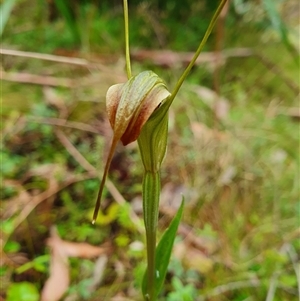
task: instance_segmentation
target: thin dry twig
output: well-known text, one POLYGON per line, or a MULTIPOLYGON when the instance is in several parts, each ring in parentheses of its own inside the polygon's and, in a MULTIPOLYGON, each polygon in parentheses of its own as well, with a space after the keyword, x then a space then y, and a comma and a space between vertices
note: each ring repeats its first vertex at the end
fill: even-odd
MULTIPOLYGON (((168 67, 172 67, 175 64, 180 64, 187 65, 191 60, 194 54, 193 52, 176 52, 169 50, 146 50, 140 49, 142 50, 137 50, 132 52, 132 59, 139 61, 143 61, 148 60, 157 65, 168 67)), ((223 50, 218 58, 216 58, 215 52, 202 52, 196 61, 195 65, 206 63, 216 63, 216 61, 221 59, 222 61, 231 57, 246 57, 251 56, 254 54, 252 50, 248 48, 236 48, 234 49, 223 50)))
POLYGON ((32 84, 48 86, 58 86, 63 87, 70 88, 74 87, 74 80, 67 78, 59 78, 48 76, 42 75, 38 75, 26 73, 9 73, 2 70, 0 78, 0 80, 22 83, 32 84))
POLYGON ((57 63, 69 64, 91 68, 105 68, 106 71, 108 69, 104 67, 104 66, 98 63, 88 61, 88 60, 80 58, 62 56, 47 54, 31 52, 28 52, 10 49, 0 49, 0 54, 5 55, 16 56, 20 57, 36 59, 50 61, 57 63))
POLYGON ((66 136, 60 129, 56 129, 55 132, 57 137, 62 144, 63 144, 66 149, 72 156, 84 169, 93 174, 97 175, 96 170, 85 158, 70 141, 66 136))
POLYGON ((71 128, 79 130, 97 134, 102 134, 102 132, 94 127, 88 124, 80 122, 73 121, 69 121, 65 119, 61 118, 56 118, 46 117, 48 118, 43 117, 31 116, 27 116, 27 121, 36 123, 45 124, 63 127, 71 128))
MULTIPOLYGON (((0 49, 0 54, 4 55, 8 55, 29 58, 44 60, 60 63, 82 66, 90 68, 94 68, 101 69, 105 71, 111 70, 110 69, 96 62, 92 62, 85 59, 79 58, 61 56, 46 54, 30 52, 8 49, 0 49)), ((142 60, 149 59, 156 63, 161 64, 159 59, 161 56, 164 60, 169 56, 171 56, 173 62, 175 58, 177 63, 188 63, 194 54, 195 53, 189 52, 177 52, 166 50, 137 50, 132 53, 132 58, 138 60, 142 60)), ((253 55, 253 51, 248 48, 236 48, 222 51, 222 58, 237 57, 245 57, 253 55)), ((203 52, 197 61, 198 65, 199 63, 215 61, 215 52, 203 52)))

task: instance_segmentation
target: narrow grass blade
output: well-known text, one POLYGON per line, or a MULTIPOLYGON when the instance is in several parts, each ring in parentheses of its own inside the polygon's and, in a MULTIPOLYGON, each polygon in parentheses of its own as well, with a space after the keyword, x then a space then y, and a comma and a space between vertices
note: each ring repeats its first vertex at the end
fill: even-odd
POLYGON ((76 24, 76 19, 72 14, 71 9, 68 4, 66 0, 55 0, 55 2, 56 6, 60 13, 64 18, 71 33, 74 41, 76 43, 80 43, 81 39, 77 23, 76 24))
MULTIPOLYGON (((295 55, 295 49, 291 42, 290 41, 288 34, 288 29, 286 25, 282 19, 276 7, 276 1, 270 0, 263 0, 263 5, 268 16, 274 29, 277 31, 280 36, 282 41, 285 46, 291 53, 295 55)), ((299 62, 297 53, 296 56, 296 62, 299 62)))
POLYGON ((1 37, 4 30, 6 24, 10 16, 12 10, 16 2, 16 0, 7 0, 3 2, 0 7, 0 35, 1 37))
MULTIPOLYGON (((155 286, 156 296, 158 295, 162 288, 166 275, 171 255, 174 242, 179 224, 182 216, 184 204, 184 197, 181 204, 178 210, 169 227, 165 232, 162 237, 156 249, 156 264, 155 262, 156 270, 156 277, 155 286)), ((147 292, 147 278, 146 276, 147 270, 146 270, 143 281, 142 286, 143 295, 146 296, 147 292)))

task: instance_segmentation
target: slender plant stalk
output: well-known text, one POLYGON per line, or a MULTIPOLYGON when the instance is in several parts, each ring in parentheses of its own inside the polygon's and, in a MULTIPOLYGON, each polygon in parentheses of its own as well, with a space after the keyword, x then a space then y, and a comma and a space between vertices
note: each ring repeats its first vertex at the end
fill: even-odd
POLYGON ((148 291, 148 295, 144 296, 150 301, 154 301, 156 297, 155 288, 155 279, 156 275, 155 266, 156 235, 157 230, 158 218, 157 209, 159 205, 160 191, 160 175, 158 171, 145 171, 144 175, 143 184, 143 208, 144 220, 146 232, 147 254, 147 271, 148 291))
MULTIPOLYGON (((155 171, 145 171, 144 175, 143 184, 143 213, 146 232, 147 256, 147 274, 149 291, 146 297, 150 301, 155 301, 155 258, 156 240, 156 236, 158 220, 157 209, 159 204, 160 190, 160 176, 159 172, 155 171)), ((128 80, 132 76, 131 71, 130 53, 129 46, 128 11, 128 7, 127 0, 123 0, 124 6, 125 39, 126 64, 126 68, 128 80)))
POLYGON ((129 80, 132 76, 131 69, 130 55, 129 42, 129 38, 128 13, 128 5, 127 0, 123 0, 124 12, 124 17, 125 35, 125 48, 126 66, 127 76, 129 80))
POLYGON ((176 96, 180 88, 191 70, 204 47, 207 41, 207 40, 211 33, 221 12, 227 1, 228 0, 222 0, 220 4, 214 14, 206 31, 204 36, 197 49, 192 59, 180 78, 177 83, 171 95, 171 100, 173 100, 176 96))
POLYGON ((157 280, 163 276, 159 272, 159 268, 156 264, 156 237, 158 221, 160 192, 160 167, 166 152, 168 129, 168 117, 161 106, 152 116, 143 127, 138 139, 138 143, 140 152, 144 167, 143 190, 143 207, 144 221, 146 232, 147 254, 147 269, 144 280, 142 280, 148 282, 145 288, 146 290, 143 289, 144 297, 146 301, 155 301, 159 292, 159 288, 157 286, 157 280))

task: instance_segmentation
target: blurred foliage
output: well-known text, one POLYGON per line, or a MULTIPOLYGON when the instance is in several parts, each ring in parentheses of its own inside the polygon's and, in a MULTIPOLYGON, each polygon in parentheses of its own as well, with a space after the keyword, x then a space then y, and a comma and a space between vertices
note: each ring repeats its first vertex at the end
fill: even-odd
MULTIPOLYGON (((299 65, 299 1, 248 1, 236 0, 231 2, 222 35, 217 27, 205 49, 213 52, 219 43, 222 49, 233 50, 233 55, 226 57, 218 67, 208 60, 193 69, 171 110, 168 153, 163 164, 161 227, 166 227, 182 191, 187 202, 183 222, 195 237, 191 243, 181 231, 175 249, 185 243, 188 256, 182 258, 175 252, 168 272, 166 286, 160 300, 186 300, 194 294, 194 300, 262 300, 291 301, 297 299, 299 280, 296 270, 299 265, 299 192, 299 65), (222 118, 218 117, 215 99, 219 92, 226 104, 222 118), (239 55, 241 47, 252 51, 248 56, 239 55), (198 267, 207 266, 206 271, 198 267)), ((119 147, 110 171, 110 178, 127 202, 115 204, 114 197, 108 189, 104 192, 104 209, 97 225, 92 227, 90 219, 98 186, 97 175, 101 173, 109 139, 111 134, 104 109, 105 94, 109 86, 119 81, 113 77, 124 77, 124 44, 122 6, 120 1, 38 1, 18 0, 2 19, 2 48, 87 58, 95 62, 96 68, 87 68, 33 59, 5 55, 2 59, 3 77, 1 88, 2 113, 1 176, 3 255, 1 270, 1 296, 7 300, 37 300, 49 272, 48 268, 50 257, 46 242, 51 224, 57 225, 61 237, 66 240, 100 245, 106 241, 112 241, 115 248, 106 265, 102 282, 92 292, 88 291, 95 268, 95 260, 76 258, 70 260, 71 287, 67 295, 79 300, 110 300, 119 293, 138 301, 145 256, 143 237, 138 228, 142 223, 140 210, 142 170, 136 146, 119 147), (22 73, 73 79, 76 84, 71 88, 56 86, 49 88, 5 80, 5 75, 22 73), (66 143, 66 138, 97 172, 91 172, 81 158, 66 143), (66 126, 55 126, 56 119, 77 123, 66 126), (83 125, 90 125, 95 131, 87 131, 83 125), (38 200, 38 204, 30 208, 31 202, 38 200), (139 220, 131 218, 134 210, 139 220)), ((170 49, 174 51, 194 51, 207 25, 217 1, 170 1, 130 1, 130 38, 133 49, 170 49)), ((183 63, 175 62, 171 69, 158 66, 152 60, 141 62, 133 61, 134 74, 149 67, 167 81, 168 86, 173 87, 183 70, 183 63)), ((2 1, 1 12, 8 3, 14 1, 2 1)))
POLYGON ((10 285, 7 292, 7 300, 10 301, 38 301, 39 299, 39 294, 36 288, 33 284, 26 282, 23 282, 19 283, 15 283, 10 285))

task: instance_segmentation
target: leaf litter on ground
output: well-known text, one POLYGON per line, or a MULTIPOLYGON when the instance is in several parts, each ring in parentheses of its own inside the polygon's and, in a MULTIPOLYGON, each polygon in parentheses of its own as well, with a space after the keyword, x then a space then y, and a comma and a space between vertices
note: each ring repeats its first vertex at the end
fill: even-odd
POLYGON ((86 243, 78 243, 62 240, 59 235, 55 226, 51 227, 51 233, 47 243, 51 250, 50 273, 49 277, 45 283, 41 293, 41 301, 59 301, 68 289, 70 283, 69 266, 68 257, 91 258, 98 257, 98 264, 94 265, 97 270, 94 271, 93 287, 101 282, 101 280, 107 261, 107 254, 111 249, 110 245, 96 246, 86 243))

